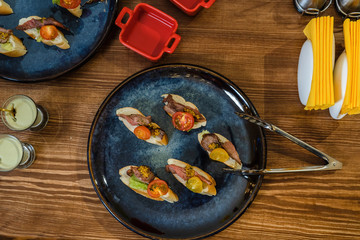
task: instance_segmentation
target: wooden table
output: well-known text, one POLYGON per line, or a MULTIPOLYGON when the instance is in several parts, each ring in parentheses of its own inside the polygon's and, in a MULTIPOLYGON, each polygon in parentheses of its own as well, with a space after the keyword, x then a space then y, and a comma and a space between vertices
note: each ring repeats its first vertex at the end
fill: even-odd
MULTIPOLYGON (((298 98, 297 85, 297 66, 299 53, 306 36, 301 32, 311 18, 297 13, 291 0, 216 1, 211 8, 204 10, 194 17, 187 16, 167 0, 150 0, 146 2, 166 12, 178 20, 179 24, 178 34, 183 38, 173 54, 164 56, 159 62, 153 63, 120 44, 118 40, 120 29, 114 26, 104 43, 86 64, 54 80, 29 84, 0 80, 0 102, 14 94, 26 94, 48 109, 50 116, 48 126, 40 132, 12 132, 0 123, 0 132, 12 134, 36 146, 37 160, 29 169, 0 173, 0 239, 141 239, 142 237, 126 228, 113 218, 101 203, 94 190, 89 175, 87 164, 87 145, 89 130, 97 109, 111 90, 130 75, 145 68, 166 63, 188 63, 204 66, 224 75, 238 85, 252 101, 262 118, 289 132, 335 158, 343 162, 343 170, 331 172, 267 175, 256 198, 250 207, 234 224, 211 238, 246 239, 360 239, 360 116, 347 116, 339 121, 332 119, 327 111, 305 111, 298 98)), ((294 167, 324 163, 286 139, 267 131, 268 167, 294 167)), ((342 18, 333 5, 323 14, 335 17, 334 32, 336 40, 336 58, 343 50, 342 18)), ((141 0, 124 0, 119 2, 119 9, 125 6, 133 9, 141 0)))

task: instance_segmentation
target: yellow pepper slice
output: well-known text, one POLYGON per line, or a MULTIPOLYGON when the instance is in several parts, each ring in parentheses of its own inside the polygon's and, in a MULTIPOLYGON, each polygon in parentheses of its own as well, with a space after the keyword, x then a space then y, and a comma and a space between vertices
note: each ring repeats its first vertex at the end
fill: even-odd
POLYGON ((203 190, 203 184, 199 177, 193 176, 195 177, 191 177, 186 183, 186 187, 190 190, 196 193, 201 193, 203 190))
POLYGON ((229 159, 229 155, 228 154, 223 148, 217 148, 212 151, 211 150, 210 157, 211 159, 217 161, 221 162, 225 162, 229 159))

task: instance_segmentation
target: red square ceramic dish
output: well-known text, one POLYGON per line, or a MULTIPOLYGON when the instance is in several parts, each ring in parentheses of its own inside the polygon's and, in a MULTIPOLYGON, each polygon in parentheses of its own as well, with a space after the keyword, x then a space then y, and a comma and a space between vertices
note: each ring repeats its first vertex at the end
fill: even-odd
POLYGON ((159 10, 145 3, 139 3, 133 11, 126 7, 124 7, 114 23, 122 29, 119 36, 119 39, 122 44, 145 57, 153 61, 160 59, 164 52, 173 53, 179 42, 181 37, 175 33, 178 27, 178 23, 175 19, 159 10), (130 15, 125 24, 123 21, 126 14, 130 15))
POLYGON ((182 11, 191 16, 195 15, 199 10, 200 12, 201 7, 208 8, 217 0, 169 0, 173 3, 182 10, 182 11))

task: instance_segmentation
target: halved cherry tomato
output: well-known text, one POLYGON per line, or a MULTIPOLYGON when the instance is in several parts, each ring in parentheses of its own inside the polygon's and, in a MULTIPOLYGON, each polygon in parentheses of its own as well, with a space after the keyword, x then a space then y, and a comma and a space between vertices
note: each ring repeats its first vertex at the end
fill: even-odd
POLYGON ((56 27, 53 25, 45 25, 40 28, 40 34, 42 38, 47 40, 51 40, 55 39, 58 35, 58 31, 56 27))
POLYGON ((156 198, 157 198, 168 193, 169 188, 166 182, 162 180, 158 179, 156 179, 149 183, 147 188, 147 192, 151 197, 156 198))
POLYGON ((194 125, 194 118, 190 113, 182 112, 177 112, 173 114, 172 119, 173 126, 177 129, 183 131, 187 131, 191 130, 194 125))
POLYGON ((211 159, 217 161, 222 162, 226 162, 229 158, 229 154, 222 148, 217 148, 213 150, 212 150, 209 156, 211 159))
POLYGON ((201 193, 203 190, 203 183, 199 177, 193 176, 195 177, 191 177, 186 183, 186 187, 190 190, 196 193, 201 193))
POLYGON ((68 9, 73 9, 77 7, 81 4, 81 0, 60 0, 60 6, 61 6, 68 9))
POLYGON ((148 140, 151 136, 151 132, 150 131, 147 127, 143 126, 139 126, 134 129, 134 134, 135 134, 137 138, 144 140, 148 140))

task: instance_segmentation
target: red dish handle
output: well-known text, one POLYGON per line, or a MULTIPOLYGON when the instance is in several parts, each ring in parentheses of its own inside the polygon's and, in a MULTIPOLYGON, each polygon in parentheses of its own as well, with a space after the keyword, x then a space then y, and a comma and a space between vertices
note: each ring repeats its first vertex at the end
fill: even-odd
POLYGON ((201 4, 202 7, 207 8, 211 7, 216 0, 209 0, 208 2, 204 2, 204 0, 201 4))
POLYGON ((181 37, 177 34, 174 33, 169 39, 166 44, 164 50, 166 52, 170 54, 173 53, 179 43, 181 39, 181 37), (168 46, 170 42, 173 38, 174 40, 174 41, 170 47, 170 49, 168 46))
POLYGON ((124 7, 119 14, 115 21, 115 24, 118 26, 123 29, 126 25, 126 23, 122 23, 122 19, 123 19, 126 13, 129 14, 129 20, 128 18, 127 23, 132 16, 133 15, 133 11, 126 7, 124 7))

